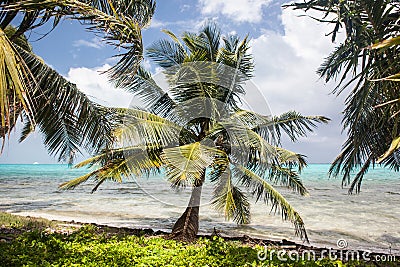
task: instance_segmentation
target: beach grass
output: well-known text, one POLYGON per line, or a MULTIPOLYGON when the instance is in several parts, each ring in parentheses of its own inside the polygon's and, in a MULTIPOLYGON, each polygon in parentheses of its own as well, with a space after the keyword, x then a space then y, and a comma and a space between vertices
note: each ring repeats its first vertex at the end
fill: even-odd
MULTIPOLYGON (((166 239, 165 236, 149 236, 144 232, 134 235, 124 232, 117 233, 105 231, 94 225, 83 225, 70 232, 56 230, 48 232, 49 228, 56 229, 61 225, 66 226, 65 222, 56 222, 43 219, 27 218, 0 212, 0 222, 2 226, 0 234, 0 266, 377 266, 366 262, 352 262, 344 263, 338 260, 323 259, 314 261, 310 260, 299 260, 293 261, 289 259, 282 261, 276 255, 270 256, 269 250, 264 260, 259 258, 260 251, 264 251, 264 247, 252 244, 247 244, 237 241, 227 241, 217 235, 210 238, 199 238, 195 243, 185 243, 178 241, 166 239), (15 230, 12 238, 2 239, 6 230, 15 230)), ((398 266, 396 265, 380 265, 384 266, 398 266)))
POLYGON ((35 230, 40 230, 56 226, 56 223, 52 221, 46 219, 40 218, 35 218, 15 215, 8 213, 4 212, 0 212, 0 226, 4 228, 26 229, 35 230))

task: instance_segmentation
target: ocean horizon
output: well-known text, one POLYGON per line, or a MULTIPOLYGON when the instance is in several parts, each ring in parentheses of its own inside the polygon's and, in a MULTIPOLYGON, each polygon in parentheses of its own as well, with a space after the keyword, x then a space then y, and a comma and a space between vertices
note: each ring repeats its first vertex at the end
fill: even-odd
MULTIPOLYGON (((87 173, 87 169, 75 169, 66 164, 0 164, 0 210, 18 215, 42 217, 49 219, 104 224, 121 227, 146 228, 169 231, 184 210, 189 199, 190 189, 173 190, 162 175, 154 175, 148 178, 128 179, 122 183, 107 182, 92 194, 93 183, 89 182, 80 186, 73 190, 63 191, 57 187, 62 183, 87 173)), ((336 249, 338 240, 345 240, 348 245, 347 249, 360 249, 388 253, 400 254, 400 229, 398 225, 400 218, 400 174, 378 166, 368 172, 364 179, 360 194, 349 195, 347 189, 341 187, 341 178, 328 178, 329 164, 318 164, 314 163, 305 168, 301 175, 303 182, 310 192, 310 196, 303 197, 277 185, 279 190, 302 216, 307 230, 311 245, 336 249)), ((232 222, 228 222, 210 206, 212 187, 211 183, 205 183, 200 211, 200 233, 211 233, 214 228, 227 235, 244 235, 275 240, 286 239, 301 242, 294 234, 294 229, 291 223, 282 221, 280 214, 271 214, 271 207, 261 202, 255 203, 255 199, 249 199, 252 204, 252 216, 250 225, 237 225, 232 222)))

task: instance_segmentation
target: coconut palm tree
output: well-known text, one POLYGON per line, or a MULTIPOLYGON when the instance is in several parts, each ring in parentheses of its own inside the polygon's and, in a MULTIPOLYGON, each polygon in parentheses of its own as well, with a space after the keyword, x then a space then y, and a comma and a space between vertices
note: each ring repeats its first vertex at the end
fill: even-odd
POLYGON ((319 17, 313 13, 313 18, 321 22, 332 24, 331 40, 339 43, 318 69, 318 74, 327 81, 336 80, 338 85, 333 92, 340 95, 349 89, 344 112, 343 128, 347 133, 348 137, 343 146, 342 151, 333 163, 329 171, 331 175, 336 176, 343 175, 342 185, 350 185, 349 193, 360 191, 363 177, 370 167, 378 163, 382 163, 396 171, 400 171, 400 153, 398 144, 400 133, 399 123, 400 117, 400 105, 399 98, 400 84, 396 78, 400 72, 400 46, 396 45, 399 41, 400 29, 399 23, 400 5, 398 1, 382 0, 347 0, 343 1, 331 0, 311 0, 287 5, 296 9, 309 10, 320 13, 319 17), (344 29, 344 35, 338 35, 340 29, 344 29), (351 179, 352 171, 357 171, 355 177, 351 179), (383 46, 385 49, 375 49, 383 46))
POLYGON ((0 106, 1 114, 0 137, 4 140, 16 123, 18 118, 23 119, 24 123, 21 139, 22 140, 37 127, 44 136, 44 142, 50 153, 59 155, 59 160, 72 161, 75 154, 83 148, 93 152, 105 147, 112 142, 111 135, 113 112, 89 100, 78 88, 45 64, 40 58, 33 54, 23 34, 28 31, 48 23, 54 28, 62 18, 74 19, 85 23, 89 30, 103 37, 104 41, 119 48, 123 48, 119 62, 108 72, 112 78, 115 71, 120 72, 122 68, 125 73, 135 73, 142 58, 142 48, 141 29, 148 24, 154 12, 155 5, 153 1, 90 0, 82 1, 71 0, 63 1, 33 1, 29 0, 21 1, 7 0, 0 2, 0 78, 0 106), (15 29, 9 25, 13 22, 18 24, 15 29))
POLYGON ((170 90, 163 90, 145 69, 140 68, 136 76, 132 77, 123 73, 115 80, 116 85, 130 91, 140 97, 146 105, 141 109, 120 109, 116 111, 119 115, 121 124, 114 132, 118 141, 113 149, 107 150, 77 165, 77 167, 90 166, 94 168, 90 173, 61 185, 65 189, 71 189, 91 178, 96 181, 93 192, 106 180, 120 181, 131 176, 145 176, 165 170, 165 174, 173 187, 192 186, 192 193, 187 208, 172 228, 172 238, 191 240, 196 236, 198 229, 200 200, 202 187, 206 181, 210 181, 215 187, 211 204, 227 218, 239 223, 250 223, 250 206, 246 190, 260 200, 270 203, 275 211, 280 211, 283 219, 294 223, 296 234, 307 241, 307 236, 303 221, 299 214, 273 186, 279 184, 306 196, 308 191, 301 182, 299 172, 306 164, 303 156, 280 147, 281 134, 285 134, 295 141, 299 137, 304 135, 319 123, 329 121, 323 116, 303 116, 295 112, 290 112, 274 117, 263 115, 240 108, 240 98, 245 92, 245 84, 251 79, 253 71, 252 57, 249 53, 249 43, 247 37, 242 40, 235 36, 223 37, 214 24, 208 24, 198 33, 184 32, 181 39, 171 32, 165 31, 170 38, 160 40, 149 47, 146 54, 155 63, 162 68, 170 90))

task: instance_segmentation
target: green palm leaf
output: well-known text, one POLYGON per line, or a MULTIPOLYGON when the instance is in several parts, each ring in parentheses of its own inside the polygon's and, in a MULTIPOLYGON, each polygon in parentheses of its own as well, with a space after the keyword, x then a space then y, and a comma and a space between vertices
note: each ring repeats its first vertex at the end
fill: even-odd
POLYGON ((62 184, 60 186, 61 189, 73 189, 77 186, 85 182, 94 176, 96 183, 95 187, 92 189, 92 193, 97 190, 100 185, 106 180, 110 180, 118 182, 122 182, 123 176, 129 176, 129 171, 127 168, 126 161, 123 159, 117 159, 110 161, 105 165, 98 169, 87 174, 62 184))
POLYGON ((280 211, 283 219, 289 221, 293 223, 295 227, 295 233, 301 238, 308 241, 307 233, 305 229, 303 220, 298 213, 275 188, 262 178, 252 171, 242 166, 238 165, 234 167, 234 172, 236 176, 240 177, 239 180, 241 184, 247 187, 252 190, 252 194, 256 196, 257 201, 262 198, 266 203, 270 202, 272 206, 272 210, 275 212, 280 211))
POLYGON ((32 83, 32 75, 28 67, 24 62, 20 55, 8 38, 3 30, 0 29, 0 97, 1 133, 0 138, 3 138, 3 143, 5 137, 14 126, 17 118, 23 109, 30 122, 34 124, 33 111, 34 111, 32 99, 30 93, 34 91, 35 87, 32 83))
MULTIPOLYGON (((44 0, 40 1, 34 0, 26 0, 24 1, 9 1, 1 7, 7 12, 11 12, 23 10, 28 13, 41 11, 48 17, 54 17, 58 19, 63 16, 78 20, 89 22, 88 30, 92 31, 102 36, 105 42, 112 45, 125 48, 126 52, 119 55, 121 57, 118 63, 109 72, 112 79, 122 73, 134 75, 142 58, 142 53, 143 49, 141 31, 142 27, 148 24, 149 18, 153 15, 155 6, 154 1, 119 1, 115 0, 103 1, 86 1, 68 0, 62 1, 52 0, 54 1, 44 0)), ((39 17, 40 12, 33 20, 39 17)))
POLYGON ((270 169, 269 173, 268 178, 276 184, 279 184, 285 186, 290 189, 297 192, 303 196, 308 196, 309 194, 308 190, 306 188, 303 184, 300 177, 297 172, 292 170, 292 168, 289 168, 284 165, 283 166, 281 165, 273 164, 270 169))
POLYGON ((166 175, 173 186, 185 186, 189 184, 195 186, 202 184, 201 180, 204 176, 204 170, 212 163, 216 153, 223 153, 214 148, 209 147, 199 142, 194 143, 177 147, 163 149, 162 158, 166 165, 166 175))
POLYGON ((253 129, 264 137, 270 136, 274 140, 280 140, 283 132, 287 136, 293 141, 296 141, 300 137, 306 137, 308 132, 313 132, 313 129, 317 127, 317 123, 328 123, 330 119, 323 116, 304 116, 297 112, 293 111, 289 111, 278 116, 274 116, 271 121, 264 124, 260 124, 253 129))
POLYGON ((179 141, 184 141, 186 142, 195 139, 195 135, 190 131, 173 122, 149 112, 137 109, 116 109, 122 119, 122 125, 115 130, 115 135, 123 142, 156 143, 166 147, 173 145, 179 144, 179 141))
MULTIPOLYGON (((44 135, 44 142, 50 153, 59 155, 59 160, 69 160, 83 147, 90 151, 97 151, 109 145, 113 140, 111 128, 112 128, 113 114, 112 110, 100 106, 90 101, 86 95, 79 91, 75 84, 68 82, 65 78, 49 67, 40 59, 32 54, 20 48, 16 48, 29 69, 32 76, 39 77, 35 81, 39 88, 34 92, 30 92, 35 100, 35 105, 41 108, 35 110, 34 116, 40 130, 44 135)), ((22 142, 34 128, 30 121, 27 121, 21 138, 22 142)))
POLYGON ((259 114, 255 112, 246 110, 238 109, 230 117, 230 121, 235 121, 246 126, 262 136, 265 140, 270 140, 275 142, 281 139, 282 133, 285 133, 292 141, 296 141, 299 137, 303 137, 307 135, 307 132, 311 132, 317 127, 317 123, 328 123, 330 119, 323 116, 306 116, 294 111, 290 111, 274 117, 259 114))
POLYGON ((140 97, 141 100, 147 104, 145 108, 151 112, 168 118, 172 111, 177 108, 175 101, 160 87, 156 83, 152 78, 150 73, 140 66, 135 76, 133 77, 130 75, 123 74, 118 76, 114 81, 116 87, 123 88, 128 91, 131 92, 140 97))
POLYGON ((219 178, 216 186, 214 190, 213 199, 211 203, 216 210, 221 212, 225 215, 225 219, 229 220, 233 219, 236 223, 241 224, 246 224, 250 223, 250 205, 245 194, 241 192, 239 188, 233 185, 232 181, 231 172, 228 167, 219 178))
POLYGON ((60 185, 60 188, 65 189, 73 189, 77 186, 87 181, 91 178, 94 178, 96 184, 92 191, 92 192, 96 191, 103 182, 107 180, 122 182, 123 178, 127 178, 133 175, 136 177, 148 176, 153 173, 158 173, 163 163, 160 156, 161 152, 158 146, 142 145, 136 145, 138 146, 127 147, 109 150, 86 160, 74 166, 77 168, 88 166, 95 169, 89 173, 60 185))

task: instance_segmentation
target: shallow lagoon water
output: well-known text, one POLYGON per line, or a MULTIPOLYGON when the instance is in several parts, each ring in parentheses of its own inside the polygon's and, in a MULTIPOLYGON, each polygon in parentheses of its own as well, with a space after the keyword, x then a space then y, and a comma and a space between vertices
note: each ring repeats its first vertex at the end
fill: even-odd
MULTIPOLYGON (((50 219, 85 222, 137 228, 150 228, 168 231, 184 210, 190 195, 190 188, 178 191, 173 190, 162 175, 145 178, 128 180, 122 183, 105 183, 97 192, 90 194, 93 186, 90 182, 69 191, 64 191, 57 189, 61 183, 86 173, 86 169, 72 169, 65 165, 25 165, 3 164, 0 168, 0 210, 23 215, 38 216, 50 219)), ((379 167, 371 171, 365 176, 361 193, 357 195, 347 195, 347 189, 341 188, 341 179, 329 179, 327 173, 329 164, 310 164, 302 173, 303 181, 310 193, 310 197, 302 197, 281 187, 281 192, 299 212, 304 220, 308 233, 311 245, 330 247, 336 249, 336 240, 343 239, 347 241, 348 249, 360 249, 400 254, 400 174, 379 167)), ((247 235, 269 239, 286 239, 301 242, 294 234, 294 230, 290 222, 283 222, 279 214, 273 215, 271 207, 261 202, 252 205, 252 219, 249 225, 239 226, 231 222, 226 222, 222 216, 212 209, 209 204, 212 192, 212 185, 206 184, 203 189, 200 228, 202 233, 210 233, 214 228, 228 235, 247 235)))

